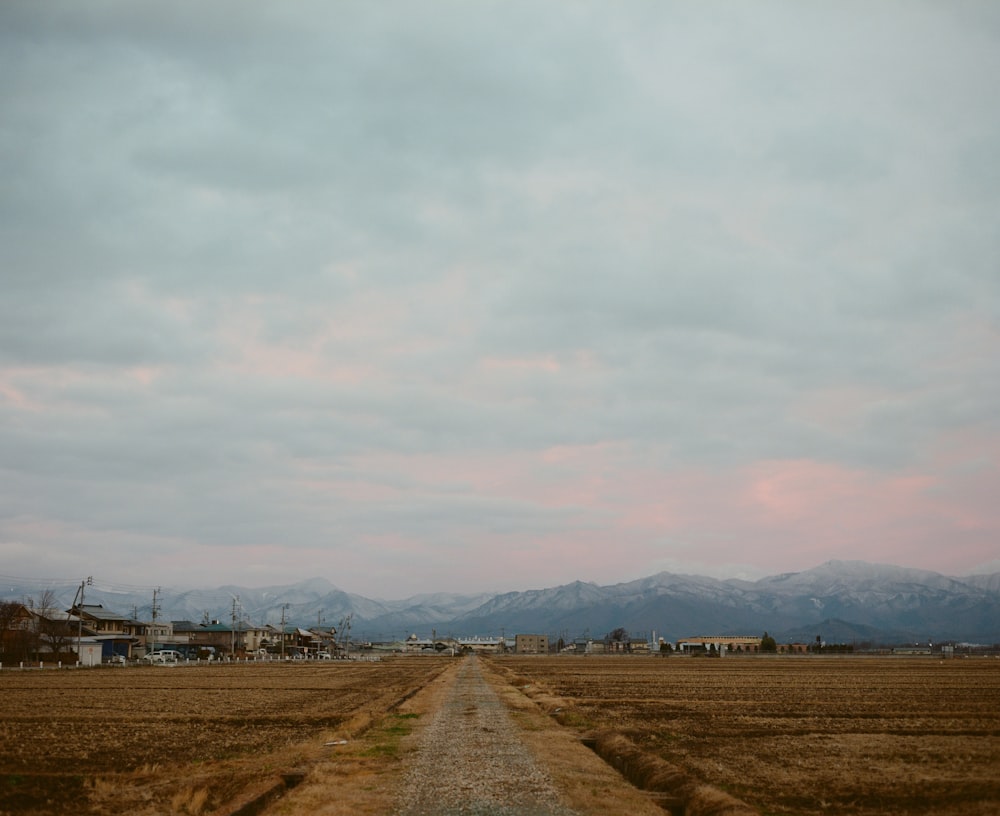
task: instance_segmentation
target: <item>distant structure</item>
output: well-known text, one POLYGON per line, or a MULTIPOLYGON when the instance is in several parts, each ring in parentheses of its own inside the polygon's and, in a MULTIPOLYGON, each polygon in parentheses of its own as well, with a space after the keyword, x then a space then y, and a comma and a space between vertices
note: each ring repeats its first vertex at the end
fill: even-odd
POLYGON ((515 654, 547 654, 549 646, 547 635, 527 634, 517 634, 515 637, 515 654))
POLYGON ((761 637, 747 636, 723 636, 701 636, 685 638, 677 641, 676 648, 680 653, 707 652, 713 645, 719 654, 723 654, 727 652, 740 653, 759 653, 761 642, 761 637))

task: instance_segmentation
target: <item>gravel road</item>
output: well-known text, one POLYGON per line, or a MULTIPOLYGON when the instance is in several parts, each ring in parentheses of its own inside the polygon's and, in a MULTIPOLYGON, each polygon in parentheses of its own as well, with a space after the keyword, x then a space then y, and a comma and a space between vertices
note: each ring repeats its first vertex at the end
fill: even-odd
POLYGON ((505 707, 483 677, 476 658, 471 656, 465 660, 444 703, 423 732, 414 766, 405 779, 397 812, 401 816, 573 816, 575 812, 559 804, 559 796, 546 773, 536 764, 505 707))

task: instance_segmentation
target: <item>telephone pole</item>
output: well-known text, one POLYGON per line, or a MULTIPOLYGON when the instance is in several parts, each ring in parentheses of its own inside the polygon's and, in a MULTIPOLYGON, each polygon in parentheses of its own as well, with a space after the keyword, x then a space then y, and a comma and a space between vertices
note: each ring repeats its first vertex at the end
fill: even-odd
POLYGON ((284 660, 285 656, 285 613, 290 604, 286 603, 281 606, 282 611, 280 628, 281 646, 281 659, 284 660))
POLYGON ((239 602, 239 596, 234 596, 232 603, 231 624, 231 657, 235 658, 236 650, 237 605, 239 602))
POLYGON ((321 625, 324 620, 322 613, 323 613, 322 609, 317 612, 317 631, 316 629, 317 645, 316 650, 318 658, 322 648, 322 642, 323 642, 321 625))
POLYGON ((85 586, 90 586, 94 583, 92 576, 88 576, 86 581, 82 582, 75 597, 73 606, 76 608, 78 619, 78 632, 77 653, 78 663, 82 663, 81 646, 82 648, 82 609, 84 602, 84 596, 85 586), (78 596, 79 602, 75 601, 78 596))
POLYGON ((342 632, 344 639, 344 653, 345 659, 349 659, 350 639, 350 631, 353 613, 349 613, 345 618, 342 625, 342 632))
POLYGON ((153 590, 153 598, 151 610, 151 616, 152 620, 147 641, 147 654, 155 650, 156 623, 160 608, 157 602, 157 596, 162 590, 158 587, 153 590))

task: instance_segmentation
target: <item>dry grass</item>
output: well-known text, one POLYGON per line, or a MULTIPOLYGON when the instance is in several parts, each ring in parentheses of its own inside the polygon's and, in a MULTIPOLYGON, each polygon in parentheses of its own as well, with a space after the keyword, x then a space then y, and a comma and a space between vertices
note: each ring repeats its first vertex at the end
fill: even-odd
POLYGON ((682 771, 690 779, 743 800, 770 814, 850 814, 854 816, 996 814, 1000 807, 1000 661, 875 658, 732 658, 712 660, 610 657, 604 658, 555 657, 551 658, 497 658, 495 664, 533 695, 567 701, 557 716, 563 723, 617 731, 644 752, 682 771))
POLYGON ((200 787, 196 788, 188 787, 176 792, 170 801, 171 807, 171 812, 177 814, 191 814, 195 816, 201 814, 208 800, 209 792, 208 787, 200 787))
POLYGON ((559 725, 554 712, 565 702, 537 688, 538 700, 525 696, 524 682, 510 684, 507 678, 492 670, 492 661, 480 665, 484 675, 507 706, 520 729, 525 743, 541 767, 545 768, 568 805, 581 816, 605 816, 609 814, 628 814, 632 816, 664 816, 664 811, 637 789, 623 783, 620 775, 581 742, 577 733, 559 725))
POLYGON ((339 738, 355 739, 390 709, 450 665, 445 658, 407 658, 376 663, 273 664, 37 672, 0 672, 0 813, 39 814, 128 812, 135 814, 201 814, 220 810, 264 779, 278 779, 289 769, 313 767, 331 755, 324 743, 339 738))
MULTIPOLYGON (((574 808, 585 816, 664 813, 580 742, 581 735, 608 730, 609 752, 628 758, 645 786, 674 797, 680 789, 690 815, 737 813, 740 799, 764 814, 867 816, 987 816, 1000 811, 1000 660, 729 658, 558 658, 496 658, 482 667, 522 729, 526 742, 574 808)), ((442 699, 457 660, 412 657, 380 664, 281 665, 45 672, 2 672, 0 689, 0 814, 226 814, 240 797, 280 779, 289 770, 308 771, 303 782, 267 811, 282 814, 388 814, 397 806, 404 773, 422 729, 442 699)))
POLYGON ((392 711, 373 718, 368 728, 344 745, 330 747, 325 759, 315 764, 305 781, 280 800, 271 811, 276 816, 356 816, 377 816, 394 812, 398 806, 408 759, 416 749, 421 731, 440 704, 458 668, 458 661, 453 661, 450 668, 438 676, 424 688, 392 711))

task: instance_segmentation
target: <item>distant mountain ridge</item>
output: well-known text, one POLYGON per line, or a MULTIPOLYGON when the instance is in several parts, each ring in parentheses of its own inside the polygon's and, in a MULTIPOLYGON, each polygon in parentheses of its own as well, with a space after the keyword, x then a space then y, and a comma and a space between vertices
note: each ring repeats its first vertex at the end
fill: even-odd
MULTIPOLYGON (((396 601, 375 600, 343 591, 321 577, 294 584, 259 588, 225 586, 212 590, 164 590, 158 599, 160 619, 230 622, 233 613, 254 623, 285 621, 305 626, 335 626, 351 614, 353 634, 371 639, 400 638, 411 632, 459 635, 535 632, 570 638, 585 635, 600 637, 619 626, 636 633, 653 631, 669 640, 704 634, 759 634, 765 630, 784 640, 856 640, 887 642, 955 640, 991 644, 1000 642, 1000 573, 955 578, 928 571, 856 561, 830 561, 812 569, 749 581, 664 572, 634 581, 605 586, 577 581, 552 588, 496 594, 427 593, 396 601)), ((147 621, 151 616, 152 594, 103 590, 97 587, 87 589, 86 600, 147 621)), ((71 605, 77 587, 2 586, 0 596, 5 599, 37 598, 44 589, 51 590, 62 607, 71 605)))

